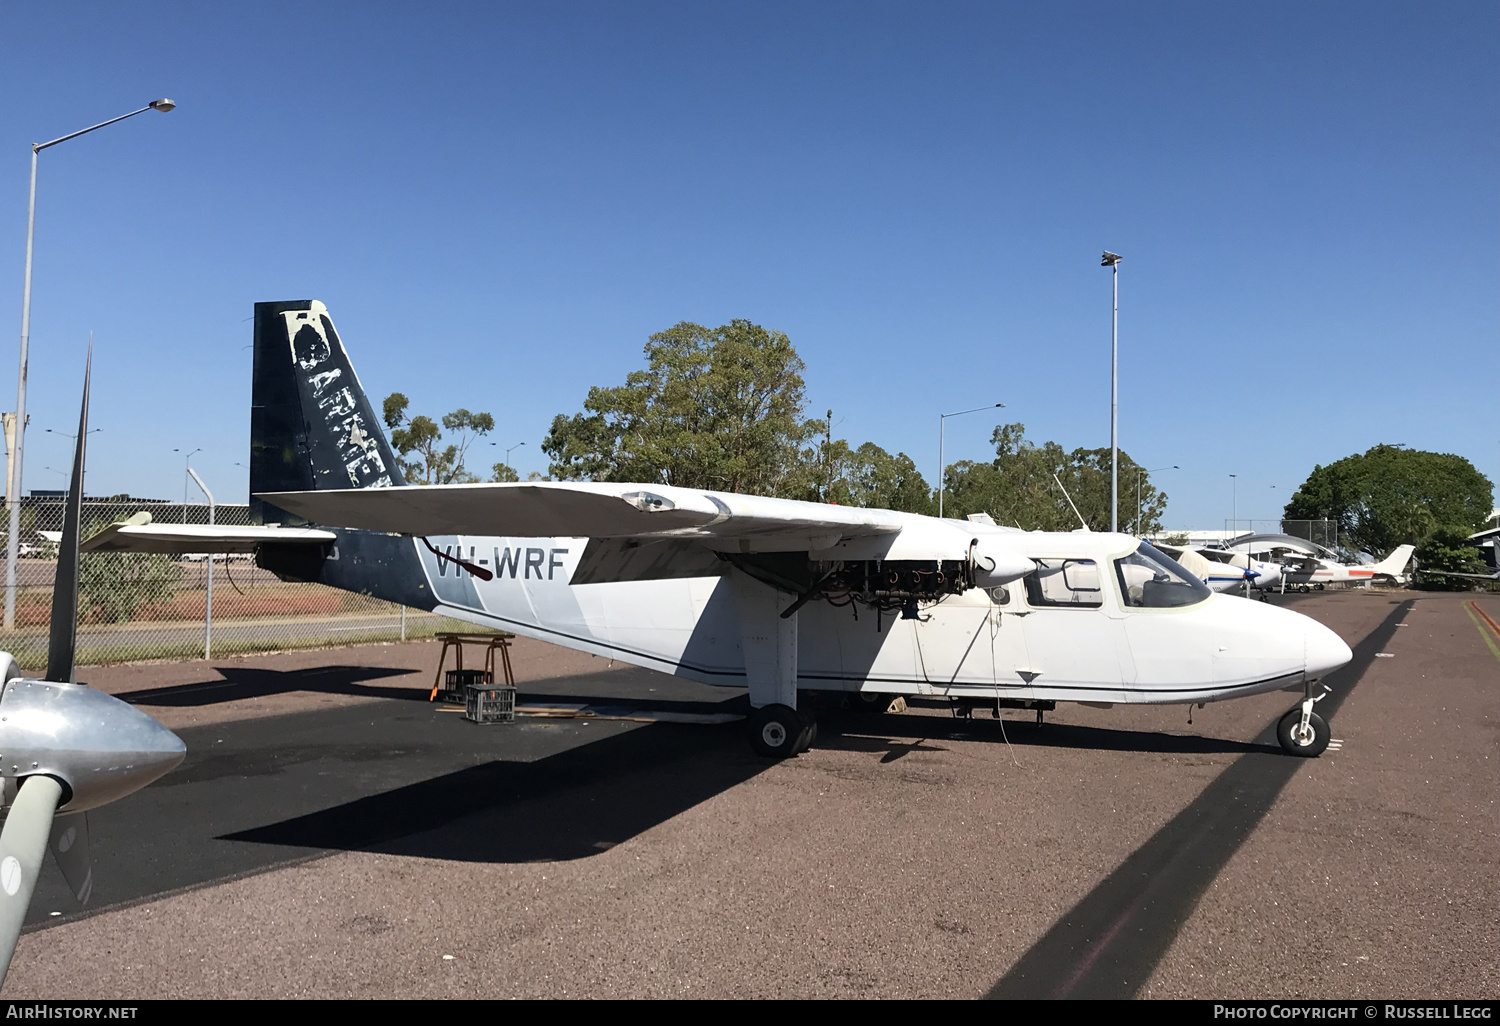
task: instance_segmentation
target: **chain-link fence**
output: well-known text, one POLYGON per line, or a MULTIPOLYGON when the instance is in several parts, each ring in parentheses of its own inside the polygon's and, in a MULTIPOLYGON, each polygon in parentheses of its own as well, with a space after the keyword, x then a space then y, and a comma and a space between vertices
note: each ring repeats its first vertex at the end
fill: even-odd
MULTIPOLYGON (((251 557, 198 554, 179 557, 129 553, 94 553, 81 556, 77 663, 81 665, 157 659, 189 658, 431 637, 435 632, 467 629, 452 619, 317 584, 284 582, 256 566, 251 557)), ((63 499, 28 497, 22 502, 14 629, 0 632, 0 649, 11 651, 26 671, 45 670, 58 543, 63 521, 63 499)), ((105 526, 145 509, 157 523, 209 523, 210 509, 206 504, 85 500, 82 513, 84 539, 105 526)), ((230 525, 248 524, 247 505, 217 505, 212 510, 214 523, 230 525)), ((0 568, 4 563, 4 538, 0 533, 0 568)))

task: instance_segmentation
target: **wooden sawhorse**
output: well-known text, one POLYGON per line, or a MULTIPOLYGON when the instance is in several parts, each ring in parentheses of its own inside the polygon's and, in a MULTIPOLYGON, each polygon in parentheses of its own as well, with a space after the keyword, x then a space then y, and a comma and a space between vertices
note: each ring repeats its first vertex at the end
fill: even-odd
POLYGON ((434 684, 428 701, 436 701, 442 687, 444 669, 448 653, 452 648, 456 657, 455 669, 464 670, 464 644, 481 644, 486 646, 484 668, 490 683, 495 683, 495 653, 499 650, 505 685, 514 687, 514 679, 509 654, 510 643, 516 635, 502 632, 486 633, 468 633, 446 632, 435 635, 443 644, 434 684))

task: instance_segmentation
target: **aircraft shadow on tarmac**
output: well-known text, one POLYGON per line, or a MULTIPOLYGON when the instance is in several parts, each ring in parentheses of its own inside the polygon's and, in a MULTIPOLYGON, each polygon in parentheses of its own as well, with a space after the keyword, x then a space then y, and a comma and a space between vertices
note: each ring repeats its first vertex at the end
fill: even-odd
POLYGON ((222 679, 120 693, 116 697, 133 705, 171 707, 199 707, 253 698, 297 692, 351 695, 382 698, 427 700, 429 692, 426 688, 370 686, 365 681, 413 673, 411 669, 358 666, 326 666, 301 670, 279 671, 246 667, 218 667, 222 679))
POLYGON ((223 840, 315 849, 371 851, 459 861, 514 862, 568 860, 597 855, 759 774, 771 764, 746 750, 740 724, 702 725, 658 723, 644 725, 529 762, 494 760, 302 816, 224 836, 223 840))
MULTIPOLYGON (((596 855, 753 778, 773 764, 748 752, 741 723, 714 725, 654 723, 572 747, 531 761, 493 760, 277 822, 225 835, 222 840, 308 849, 369 851, 462 861, 513 862, 578 859, 596 855)), ((999 725, 921 716, 879 717, 831 714, 817 747, 882 755, 881 762, 890 763, 915 751, 941 751, 957 734, 967 741, 1005 743, 999 725)), ((1051 724, 1041 728, 1012 722, 1006 726, 1012 744, 1181 754, 1277 752, 1275 746, 1146 732, 1051 724)), ((741 696, 721 703, 656 701, 637 706, 719 712, 740 711, 745 699, 741 696)))

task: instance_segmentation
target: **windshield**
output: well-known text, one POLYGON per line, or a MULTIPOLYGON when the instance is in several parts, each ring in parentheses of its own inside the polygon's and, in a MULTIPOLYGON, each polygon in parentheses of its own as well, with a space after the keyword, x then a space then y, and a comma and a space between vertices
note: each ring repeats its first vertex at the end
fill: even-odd
POLYGON ((1148 543, 1143 542, 1133 554, 1116 560, 1116 569, 1125 606, 1140 608, 1163 608, 1187 606, 1201 602, 1212 594, 1207 586, 1175 561, 1148 543))

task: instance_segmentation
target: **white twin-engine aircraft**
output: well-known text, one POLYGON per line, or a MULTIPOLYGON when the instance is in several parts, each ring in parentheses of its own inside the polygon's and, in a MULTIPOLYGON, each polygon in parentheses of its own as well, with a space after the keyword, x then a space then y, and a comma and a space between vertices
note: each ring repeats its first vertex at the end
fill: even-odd
MULTIPOLYGON (((322 582, 707 683, 749 688, 751 744, 768 757, 793 756, 812 742, 817 728, 798 691, 946 697, 972 707, 1051 709, 1057 703, 1202 703, 1286 688, 1304 696, 1281 722, 1281 744, 1295 755, 1318 755, 1328 743, 1328 726, 1313 710, 1319 677, 1351 660, 1350 648, 1331 630, 1295 612, 1219 594, 1150 545, 1123 534, 1023 532, 986 523, 652 484, 558 482, 407 487, 322 303, 257 303, 250 491, 264 528, 225 528, 223 545, 255 551, 259 563, 285 577, 322 582)), ((201 526, 178 543, 172 524, 110 527, 94 547, 205 551, 201 526)))

